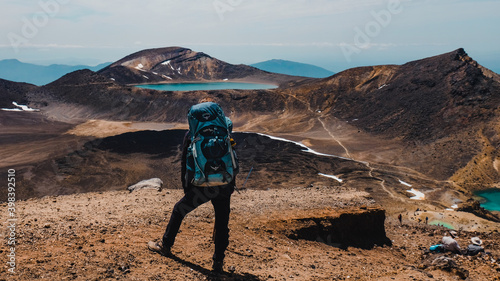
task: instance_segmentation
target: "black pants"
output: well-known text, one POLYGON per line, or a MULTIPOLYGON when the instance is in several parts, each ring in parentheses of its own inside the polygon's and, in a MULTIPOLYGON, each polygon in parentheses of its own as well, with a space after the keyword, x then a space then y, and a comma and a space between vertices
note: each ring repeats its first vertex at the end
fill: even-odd
POLYGON ((174 206, 169 223, 163 236, 163 243, 164 247, 172 247, 179 229, 184 218, 187 214, 206 202, 211 201, 214 208, 215 214, 214 237, 215 251, 213 259, 217 261, 222 261, 225 256, 225 251, 229 243, 229 230, 228 226, 230 211, 230 197, 234 190, 234 184, 217 187, 199 187, 191 186, 186 189, 185 196, 174 206))

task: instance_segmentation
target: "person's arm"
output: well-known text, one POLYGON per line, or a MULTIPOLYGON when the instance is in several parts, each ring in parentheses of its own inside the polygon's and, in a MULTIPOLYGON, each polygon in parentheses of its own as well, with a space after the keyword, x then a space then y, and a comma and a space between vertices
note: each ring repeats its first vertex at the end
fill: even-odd
POLYGON ((187 162, 187 151, 189 146, 191 142, 191 138, 190 131, 187 131, 184 137, 183 144, 181 160, 181 181, 183 189, 186 190, 187 186, 186 178, 187 162))

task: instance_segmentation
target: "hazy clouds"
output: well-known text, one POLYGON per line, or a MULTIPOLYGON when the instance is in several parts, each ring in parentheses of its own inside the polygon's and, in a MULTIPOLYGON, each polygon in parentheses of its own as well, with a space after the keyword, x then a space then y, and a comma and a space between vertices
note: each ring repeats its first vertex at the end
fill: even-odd
POLYGON ((213 56, 232 63, 251 63, 274 58, 287 59, 316 64, 334 71, 356 66, 386 63, 401 63, 426 56, 435 55, 462 47, 474 58, 484 65, 499 71, 500 40, 496 29, 500 24, 500 1, 444 0, 435 1, 423 0, 220 0, 145 0, 141 1, 125 0, 60 0, 14 1, 2 1, 0 13, 1 34, 0 39, 0 59, 15 58, 29 62, 64 62, 70 60, 89 64, 116 60, 132 52, 147 48, 170 46, 182 46, 205 52, 213 56))

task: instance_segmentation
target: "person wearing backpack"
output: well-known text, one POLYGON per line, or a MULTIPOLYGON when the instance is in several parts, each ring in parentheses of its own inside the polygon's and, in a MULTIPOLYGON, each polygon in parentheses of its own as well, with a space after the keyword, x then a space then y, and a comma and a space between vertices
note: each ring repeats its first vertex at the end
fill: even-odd
POLYGON ((147 245, 149 249, 164 256, 172 256, 171 250, 183 219, 187 214, 206 202, 210 201, 214 207, 215 219, 213 238, 215 246, 212 271, 219 273, 223 271, 223 264, 226 249, 229 243, 229 230, 228 226, 230 211, 230 198, 235 188, 235 179, 239 169, 237 156, 233 148, 235 144, 231 137, 232 123, 230 119, 224 115, 221 107, 210 98, 200 100, 198 104, 191 107, 188 113, 189 130, 186 134, 184 139, 181 166, 181 180, 185 196, 175 204, 170 219, 161 242, 150 241, 147 245))

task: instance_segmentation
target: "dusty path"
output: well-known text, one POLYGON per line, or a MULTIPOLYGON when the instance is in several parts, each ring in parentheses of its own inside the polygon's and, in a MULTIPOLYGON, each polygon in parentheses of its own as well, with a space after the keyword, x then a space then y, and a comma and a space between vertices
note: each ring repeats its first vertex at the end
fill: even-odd
POLYGON ((332 132, 327 127, 325 123, 321 118, 322 117, 318 117, 317 119, 322 125, 324 129, 332 139, 340 145, 345 151, 346 156, 354 161, 364 164, 368 169, 369 167, 369 176, 373 178, 375 180, 379 181, 379 184, 384 191, 392 198, 399 201, 404 202, 408 199, 406 198, 402 198, 399 196, 394 195, 393 192, 388 189, 385 184, 385 179, 378 178, 373 175, 373 171, 376 169, 372 167, 369 162, 363 161, 358 161, 353 158, 349 152, 348 148, 338 140, 332 132))
POLYGON ((349 151, 346 146, 343 145, 342 142, 339 141, 326 126, 324 122, 321 118, 322 117, 318 117, 317 119, 322 125, 322 126, 324 129, 332 139, 338 143, 345 151, 346 157, 352 159, 353 159, 349 152, 349 151))

